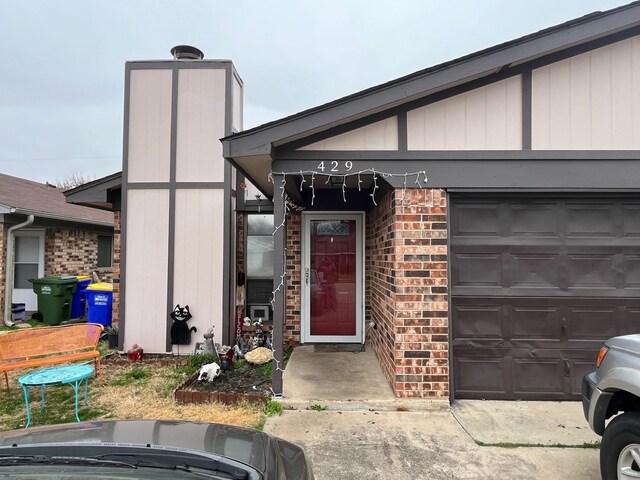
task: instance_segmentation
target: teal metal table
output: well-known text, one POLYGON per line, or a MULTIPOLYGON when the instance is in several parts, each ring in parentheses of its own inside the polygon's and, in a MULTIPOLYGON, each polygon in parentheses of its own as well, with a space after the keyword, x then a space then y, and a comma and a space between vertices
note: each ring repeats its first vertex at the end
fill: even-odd
POLYGON ((88 403, 88 379, 94 372, 94 367, 90 365, 68 365, 64 366, 49 368, 36 371, 23 376, 18 380, 23 389, 26 407, 27 417, 27 423, 25 428, 29 427, 31 420, 29 401, 29 387, 41 387, 41 412, 45 408, 45 397, 44 392, 46 386, 55 385, 71 384, 73 386, 75 395, 75 415, 78 422, 80 422, 78 411, 78 393, 80 385, 84 382, 85 387, 84 392, 84 401, 86 406, 88 403))

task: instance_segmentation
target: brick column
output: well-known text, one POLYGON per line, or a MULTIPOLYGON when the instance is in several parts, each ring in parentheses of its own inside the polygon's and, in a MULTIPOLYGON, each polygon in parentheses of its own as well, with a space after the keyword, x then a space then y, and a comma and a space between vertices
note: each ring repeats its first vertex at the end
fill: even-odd
POLYGON ((120 293, 120 276, 121 240, 121 211, 115 211, 114 214, 113 258, 113 263, 112 268, 113 274, 113 285, 112 324, 117 325, 119 321, 120 293))
POLYGON ((372 333, 372 341, 384 372, 398 397, 445 398, 449 397, 448 306, 447 208, 445 193, 439 190, 416 189, 398 190, 386 195, 367 219, 371 224, 367 240, 370 299, 370 317, 378 326, 372 333))
POLYGON ((285 299, 285 323, 284 340, 299 344, 301 332, 301 311, 302 307, 301 288, 301 266, 302 262, 301 241, 302 216, 300 212, 290 211, 287 217, 286 247, 287 251, 286 265, 287 277, 287 287, 285 299))
POLYGON ((6 236, 7 227, 4 223, 0 223, 0 315, 4 315, 4 297, 6 278, 6 250, 7 234, 6 236))

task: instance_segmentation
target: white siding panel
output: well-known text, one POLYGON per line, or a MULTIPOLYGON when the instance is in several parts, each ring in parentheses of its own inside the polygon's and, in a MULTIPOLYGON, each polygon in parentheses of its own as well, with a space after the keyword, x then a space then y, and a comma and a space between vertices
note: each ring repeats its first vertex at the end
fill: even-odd
POLYGON ((160 69, 156 70, 131 70, 130 77, 129 124, 128 141, 128 181, 133 182, 156 182, 169 181, 170 145, 172 75, 171 69, 160 69))
POLYGON ((532 101, 532 110, 531 114, 532 120, 532 148, 537 148, 537 145, 550 145, 550 126, 548 120, 551 116, 550 111, 550 73, 548 69, 541 69, 535 71, 532 76, 532 95, 536 96, 532 101))
POLYGON ((634 88, 631 68, 623 68, 627 65, 632 65, 632 43, 627 42, 612 51, 611 61, 612 71, 620 73, 611 77, 612 110, 613 122, 620 127, 612 132, 613 136, 612 141, 615 144, 623 143, 626 138, 633 140, 634 135, 633 128, 633 117, 632 102, 629 101, 628 92, 633 92, 634 88))
MULTIPOLYGON (((198 333, 191 336, 193 344, 201 339, 204 332, 213 325, 218 342, 222 334, 223 266, 224 190, 177 189, 176 193, 174 279, 174 303, 182 305, 188 305, 193 316, 188 325, 197 327, 198 333)), ((193 347, 180 346, 180 353, 193 352, 193 347)), ((178 351, 174 345, 174 352, 178 351)))
POLYGON ((176 171, 176 180, 184 182, 207 181, 211 182, 224 181, 224 160, 222 156, 222 146, 219 139, 225 136, 225 69, 180 69, 179 74, 178 89, 176 171))
POLYGON ((466 107, 467 99, 462 96, 455 96, 445 102, 445 129, 446 135, 445 139, 446 145, 456 145, 461 146, 466 143, 467 133, 465 122, 466 114, 466 107))
MULTIPOLYGON (((582 145, 590 145, 592 140, 590 136, 591 128, 591 110, 589 102, 585 102, 584 98, 590 95, 589 86, 582 80, 589 77, 591 68, 590 58, 584 56, 580 56, 575 58, 570 62, 571 82, 569 86, 570 110, 573 121, 566 117, 563 121, 568 123, 570 130, 570 137, 574 143, 582 145)), ((556 142, 562 139, 555 139, 556 142)))
MULTIPOLYGON (((570 70, 567 63, 550 72, 550 83, 559 86, 559 88, 551 90, 549 99, 550 103, 550 114, 557 122, 565 125, 569 125, 570 99, 568 93, 570 90, 570 70)), ((557 142, 563 137, 563 132, 551 127, 549 134, 551 142, 557 142)))
POLYGON ((637 86, 640 79, 640 37, 635 37, 534 70, 532 86, 532 145, 534 149, 617 150, 640 149, 640 94, 637 86))
POLYGON ((300 150, 320 150, 343 151, 366 150, 398 150, 397 121, 397 117, 393 117, 362 127, 300 148, 300 150))
POLYGON ((522 97, 521 76, 511 78, 452 97, 408 112, 408 149, 413 150, 495 150, 520 149, 522 144, 521 126, 522 122, 522 97))
POLYGON ((599 114, 592 116, 592 135, 593 141, 592 148, 597 149, 605 149, 612 144, 612 88, 611 76, 612 72, 611 57, 611 48, 595 50, 591 55, 591 100, 593 111, 599 114))
MULTIPOLYGON (((446 145, 447 136, 446 119, 446 102, 438 102, 425 107, 423 123, 425 130, 421 132, 415 132, 413 125, 413 117, 412 112, 408 112, 408 150, 417 149, 443 149, 442 145, 446 145), (420 137, 424 140, 423 148, 414 147, 415 143, 420 141, 420 137)), ((423 115, 416 115, 417 118, 423 115)))
POLYGON ((168 320, 167 301, 168 230, 169 208, 169 190, 129 190, 127 194, 126 249, 125 336, 125 351, 135 343, 144 348, 145 352, 154 353, 166 352, 166 330, 164 326, 168 320))

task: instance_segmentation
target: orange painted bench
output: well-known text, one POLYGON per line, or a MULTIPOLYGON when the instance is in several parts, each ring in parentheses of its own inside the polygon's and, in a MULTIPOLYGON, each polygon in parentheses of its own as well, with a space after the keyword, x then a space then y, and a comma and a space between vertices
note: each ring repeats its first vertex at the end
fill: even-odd
POLYGON ((99 339, 104 329, 100 324, 83 323, 67 325, 24 329, 9 332, 0 336, 0 372, 4 372, 6 387, 9 391, 8 371, 67 363, 83 360, 94 360, 96 373, 99 377, 100 354, 97 348, 99 339))

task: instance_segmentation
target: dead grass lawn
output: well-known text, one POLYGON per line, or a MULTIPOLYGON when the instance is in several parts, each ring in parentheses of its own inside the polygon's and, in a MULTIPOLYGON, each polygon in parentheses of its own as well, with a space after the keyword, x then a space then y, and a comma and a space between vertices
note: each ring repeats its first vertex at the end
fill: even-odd
MULTIPOLYGON (((135 363, 120 365, 105 363, 102 368, 102 379, 92 378, 89 385, 89 406, 80 408, 80 420, 148 419, 186 420, 219 423, 259 429, 264 421, 265 415, 261 407, 249 404, 230 406, 216 403, 183 405, 174 403, 171 390, 185 377, 178 367, 135 363)), ((53 424, 76 420, 71 416, 73 409, 71 386, 61 386, 46 388, 46 409, 40 413, 39 392, 34 389, 31 394, 32 425, 53 424)), ((7 430, 24 426, 26 416, 22 391, 16 379, 27 371, 11 372, 10 377, 11 390, 8 395, 3 389, 3 398, 0 402, 0 430, 7 430)))

